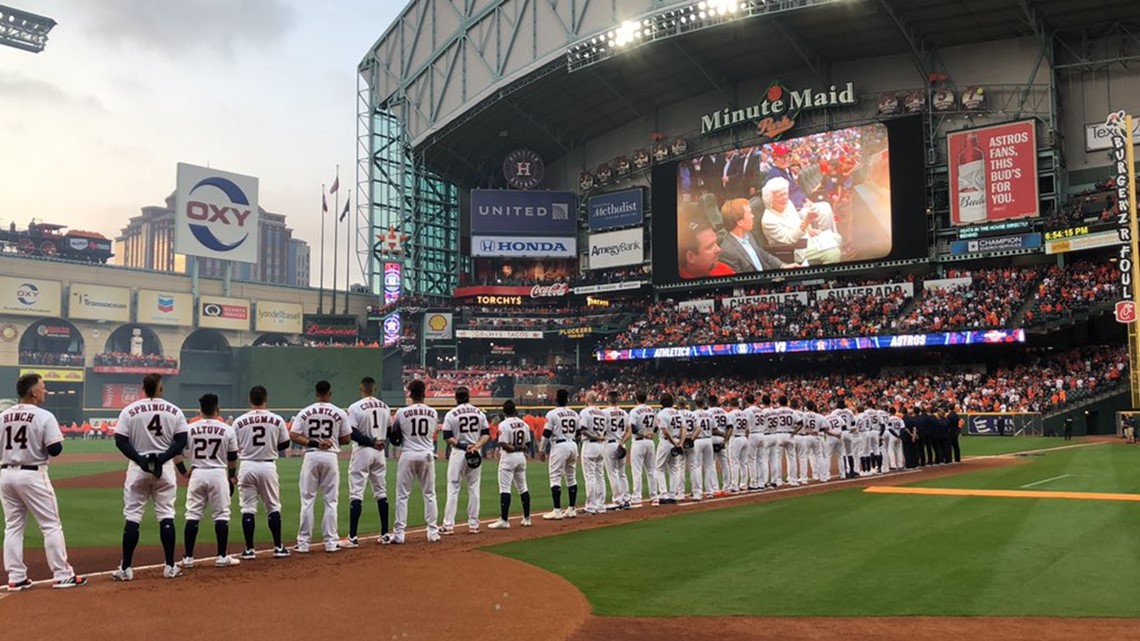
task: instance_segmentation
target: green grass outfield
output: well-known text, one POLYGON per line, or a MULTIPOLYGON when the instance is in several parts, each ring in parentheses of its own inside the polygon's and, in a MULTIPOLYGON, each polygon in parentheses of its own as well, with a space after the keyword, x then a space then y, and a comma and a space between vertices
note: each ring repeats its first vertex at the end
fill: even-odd
MULTIPOLYGON (((1135 503, 1115 502, 867 494, 854 488, 778 501, 685 515, 491 547, 492 551, 545 568, 570 580, 587 596, 596 614, 615 616, 723 615, 832 616, 968 615, 1140 617, 1140 511, 1135 503)), ((1140 491, 1140 448, 1093 445, 1026 457, 1025 464, 925 482, 921 486, 1021 489, 1027 484, 1063 476, 1025 489, 1115 492, 1140 491)), ((1025 439, 975 439, 986 449, 1025 439)), ((969 440, 963 448, 970 453, 976 440, 969 440)))
MULTIPOLYGON (((122 489, 117 487, 102 489, 57 488, 61 514, 69 547, 98 547, 119 545, 122 528, 122 489)), ((283 508, 283 534, 286 540, 294 540, 298 523, 299 498, 298 481, 301 458, 279 460, 283 508)), ((1064 445, 1061 439, 972 437, 962 439, 963 455, 980 455, 1064 445)), ((125 461, 70 463, 61 460, 51 466, 51 477, 56 480, 104 473, 125 469, 125 461)), ((532 510, 536 515, 552 508, 546 464, 531 460, 528 466, 528 482, 532 496, 532 510)), ((498 514, 497 460, 483 462, 481 516, 489 519, 498 514)), ((111 440, 82 441, 68 440, 65 444, 65 456, 73 454, 118 453, 111 440)), ((341 534, 348 535, 347 459, 341 463, 341 489, 338 509, 341 534)), ((370 493, 366 492, 364 514, 361 525, 361 534, 376 534, 379 529, 379 519, 370 493)), ((409 528, 424 524, 422 500, 419 490, 414 488, 409 503, 409 528)), ((446 461, 437 464, 437 498, 441 522, 446 494, 446 461)), ((396 461, 390 459, 387 471, 391 516, 394 523, 396 461)), ((27 547, 42 547, 42 539, 37 528, 30 522, 25 539, 27 547)), ((263 544, 271 541, 263 513, 258 512, 258 541, 263 544)), ((177 506, 179 532, 181 528, 185 489, 180 487, 177 506)), ((466 492, 461 495, 457 523, 464 523, 466 516, 466 492)), ((155 528, 152 513, 149 509, 143 524, 144 532, 155 528)), ((516 495, 511 514, 522 514, 516 495)), ((318 500, 317 519, 323 512, 322 504, 318 500)), ((578 505, 585 503, 583 485, 578 505)), ((232 506, 237 515, 238 504, 235 496, 232 506)))

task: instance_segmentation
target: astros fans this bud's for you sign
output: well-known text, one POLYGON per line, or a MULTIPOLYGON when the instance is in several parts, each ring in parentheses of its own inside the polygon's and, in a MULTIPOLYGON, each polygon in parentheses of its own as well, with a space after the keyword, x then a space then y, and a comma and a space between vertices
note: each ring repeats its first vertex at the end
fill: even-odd
POLYGON ((175 199, 175 251, 181 254, 250 263, 256 263, 258 259, 258 178, 183 163, 179 163, 177 170, 177 189, 175 199))
POLYGON ((952 224, 969 225, 1037 215, 1039 211, 1037 173, 1035 121, 1022 121, 949 133, 947 139, 952 224))

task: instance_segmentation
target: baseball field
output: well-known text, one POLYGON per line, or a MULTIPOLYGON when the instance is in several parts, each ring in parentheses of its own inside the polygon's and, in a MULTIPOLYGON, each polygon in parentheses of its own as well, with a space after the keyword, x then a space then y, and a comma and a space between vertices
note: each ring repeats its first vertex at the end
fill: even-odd
MULTIPOLYGON (((90 586, 69 593, 40 589, 9 595, 0 590, 0 618, 14 638, 64 638, 81 626, 96 638, 127 637, 170 615, 173 604, 192 602, 226 621, 239 620, 229 631, 254 637, 433 638, 459 633, 468 638, 778 638, 782 639, 923 638, 1138 638, 1127 619, 1140 616, 1140 467, 1135 464, 1137 450, 1116 442, 1025 438, 965 438, 961 465, 671 506, 645 508, 520 527, 468 536, 465 527, 433 546, 414 528, 405 546, 378 547, 372 537, 362 549, 273 560, 263 556, 230 570, 205 566, 176 581, 164 581, 157 570, 140 571, 132 584, 112 584, 104 573, 119 559, 123 464, 109 441, 71 442, 51 469, 73 566, 93 576, 90 586), (266 609, 255 624, 240 619, 263 604, 266 609), (126 624, 112 613, 122 607, 133 613, 126 624)), ((286 541, 296 535, 300 458, 279 461, 286 541)), ((551 507, 545 464, 533 460, 527 469, 536 517, 551 507)), ((484 462, 481 515, 488 520, 498 513, 496 461, 484 462)), ((148 514, 135 567, 160 562, 156 524, 148 514)), ((33 579, 48 579, 39 534, 32 526, 25 540, 33 579)), ((374 537, 379 527, 375 506, 367 500, 361 535, 374 537)), ((411 528, 423 524, 422 500, 414 490, 409 511, 411 528)), ((180 636, 214 639, 216 630, 188 625, 180 636)), ((342 477, 340 532, 346 534, 348 501, 342 477)), ((438 463, 437 494, 443 515, 445 462, 438 463)), ((198 555, 213 551, 212 535, 203 528, 198 555)), ((231 553, 240 552, 240 525, 232 522, 231 553)), ((259 549, 266 549, 270 534, 259 514, 259 549)), ((395 489, 393 461, 388 470, 390 493, 395 489)), ((465 494, 456 521, 464 522, 465 494)), ((522 512, 516 496, 511 514, 522 512)))

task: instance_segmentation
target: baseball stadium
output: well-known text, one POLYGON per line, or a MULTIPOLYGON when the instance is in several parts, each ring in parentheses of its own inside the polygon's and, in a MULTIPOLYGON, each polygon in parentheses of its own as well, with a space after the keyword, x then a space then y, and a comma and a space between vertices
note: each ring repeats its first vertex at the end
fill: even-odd
MULTIPOLYGON (((189 276, 109 263, 111 239, 49 223, 0 234, 0 488, 6 520, 0 626, 5 638, 229 638, 444 639, 1140 639, 1140 481, 1134 415, 1138 408, 1136 149, 1140 130, 1140 3, 1126 0, 412 0, 357 60, 357 156, 354 254, 368 282, 326 305, 325 290, 236 280, 221 257, 244 242, 219 232, 215 219, 259 213, 245 176, 180 164, 168 237, 148 252, 189 255, 180 232, 208 248, 189 276)), ((14 47, 43 46, 33 14, 19 14, 33 33, 14 47)))

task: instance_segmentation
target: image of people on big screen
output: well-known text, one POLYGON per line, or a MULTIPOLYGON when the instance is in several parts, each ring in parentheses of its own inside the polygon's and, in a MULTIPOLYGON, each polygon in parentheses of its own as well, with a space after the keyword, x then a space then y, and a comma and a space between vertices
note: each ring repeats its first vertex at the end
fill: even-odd
POLYGON ((678 164, 678 273, 684 280, 877 259, 890 255, 892 246, 889 138, 885 125, 873 124, 691 158, 678 164))

